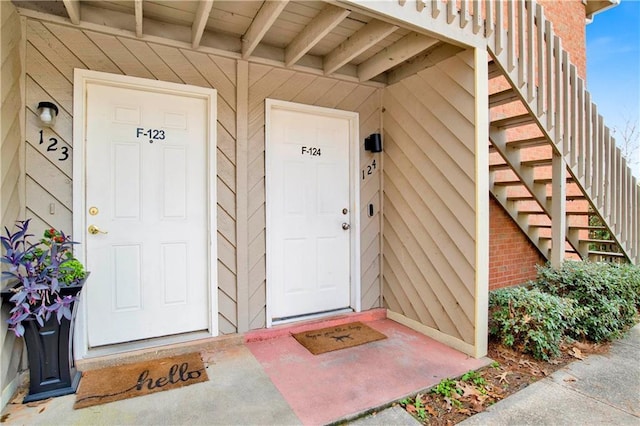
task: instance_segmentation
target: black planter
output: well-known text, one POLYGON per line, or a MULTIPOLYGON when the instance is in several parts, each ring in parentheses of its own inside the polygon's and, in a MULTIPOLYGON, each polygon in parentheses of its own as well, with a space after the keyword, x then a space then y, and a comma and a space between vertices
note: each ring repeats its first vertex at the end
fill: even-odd
MULTIPOLYGON (((68 394, 75 393, 81 377, 81 372, 76 369, 73 357, 73 335, 78 304, 74 303, 72 309, 72 316, 71 321, 63 317, 59 325, 55 314, 41 327, 38 322, 32 319, 23 322, 25 329, 24 337, 28 356, 30 379, 29 392, 23 402, 30 402, 68 394)), ((60 294, 64 296, 69 295, 75 296, 79 294, 86 280, 86 278, 78 284, 61 288, 60 294)), ((7 286, 1 293, 3 300, 8 301, 14 294, 7 286)))

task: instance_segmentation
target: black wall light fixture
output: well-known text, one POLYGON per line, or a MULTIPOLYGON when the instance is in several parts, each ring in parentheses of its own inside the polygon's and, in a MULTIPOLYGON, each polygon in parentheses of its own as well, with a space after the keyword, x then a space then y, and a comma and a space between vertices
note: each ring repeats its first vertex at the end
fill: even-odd
POLYGON ((372 152, 381 152, 382 150, 382 139, 380 133, 373 133, 365 139, 365 150, 372 152))
POLYGON ((42 125, 46 127, 50 127, 54 125, 56 118, 58 114, 58 108, 55 104, 51 102, 39 102, 37 109, 38 116, 42 125))

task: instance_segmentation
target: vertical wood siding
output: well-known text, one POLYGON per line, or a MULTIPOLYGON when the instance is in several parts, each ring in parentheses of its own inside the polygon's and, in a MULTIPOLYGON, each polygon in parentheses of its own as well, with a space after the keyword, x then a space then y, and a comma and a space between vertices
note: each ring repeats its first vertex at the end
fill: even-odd
POLYGON ((34 217, 34 234, 49 226, 70 231, 72 223, 72 155, 65 161, 60 161, 62 146, 72 152, 72 119, 73 69, 78 68, 214 88, 218 90, 217 155, 218 274, 219 327, 220 333, 233 333, 237 331, 236 292, 236 199, 235 163, 236 159, 236 66, 235 61, 185 49, 180 49, 123 37, 119 37, 30 19, 27 24, 26 71, 26 197, 27 217, 34 217), (44 143, 40 144, 40 131, 35 110, 38 102, 47 100, 56 103, 60 111, 55 127, 44 130, 44 143), (58 140, 57 151, 48 151, 50 136, 58 140))
MULTIPOLYGON (((363 150, 363 137, 380 130, 380 102, 381 90, 368 86, 345 82, 318 76, 256 64, 249 64, 248 142, 248 188, 249 294, 249 329, 260 328, 266 326, 265 237, 265 170, 264 165, 265 99, 269 98, 358 112, 360 128, 360 159, 361 167, 371 162, 376 156, 363 150)), ((380 250, 379 185, 379 176, 377 168, 374 174, 361 181, 361 277, 362 310, 380 306, 380 284, 379 280, 380 250), (365 210, 368 203, 374 203, 376 214, 370 218, 365 210)))
MULTIPOLYGON (((0 74, 2 78, 0 86, 0 223, 2 231, 6 227, 11 228, 20 215, 22 209, 20 193, 21 158, 20 148, 23 137, 21 107, 24 103, 22 75, 24 66, 22 56, 23 50, 22 23, 12 3, 3 1, 0 5, 0 74)), ((0 320, 0 356, 2 360, 0 370, 0 390, 4 391, 16 376, 22 357, 22 344, 17 341, 12 332, 8 332, 6 321, 9 309, 4 307, 0 320)), ((7 401, 3 399, 0 403, 1 408, 7 401)), ((3 397, 11 397, 8 391, 3 397)))
POLYGON ((384 303, 390 309, 469 344, 474 344, 474 313, 476 258, 476 220, 474 76, 473 51, 466 51, 386 89, 384 96, 385 163, 384 168, 384 303))

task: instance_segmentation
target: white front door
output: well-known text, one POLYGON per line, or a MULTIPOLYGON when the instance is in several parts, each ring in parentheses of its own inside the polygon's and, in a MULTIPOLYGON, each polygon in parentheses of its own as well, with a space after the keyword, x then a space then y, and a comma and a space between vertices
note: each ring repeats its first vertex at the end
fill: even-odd
POLYGON ((92 347, 209 329, 210 325, 210 262, 217 262, 210 258, 210 208, 209 168, 210 109, 207 98, 141 87, 89 82, 86 86, 86 133, 85 150, 86 190, 84 208, 86 263, 91 275, 86 288, 88 328, 88 346, 92 347))
POLYGON ((274 320, 335 310, 352 306, 353 259, 355 246, 353 237, 356 232, 357 198, 352 190, 352 160, 353 142, 356 137, 357 117, 354 113, 267 100, 267 143, 266 147, 267 211, 267 284, 269 290, 268 309, 270 320, 274 320))

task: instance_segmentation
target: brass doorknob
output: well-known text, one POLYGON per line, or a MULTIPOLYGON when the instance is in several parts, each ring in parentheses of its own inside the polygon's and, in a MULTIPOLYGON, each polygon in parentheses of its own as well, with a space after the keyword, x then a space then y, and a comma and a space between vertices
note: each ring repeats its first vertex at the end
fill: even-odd
POLYGON ((106 234, 109 232, 100 230, 98 227, 92 224, 92 225, 89 226, 88 231, 89 233, 93 235, 102 234, 106 234))

